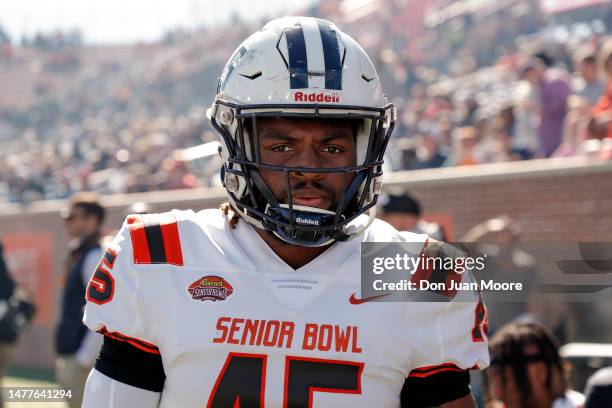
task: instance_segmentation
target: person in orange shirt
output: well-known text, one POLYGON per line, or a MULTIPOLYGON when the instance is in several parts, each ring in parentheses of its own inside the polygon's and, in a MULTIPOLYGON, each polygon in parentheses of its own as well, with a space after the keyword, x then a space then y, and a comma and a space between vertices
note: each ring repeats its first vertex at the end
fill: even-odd
POLYGON ((602 47, 599 56, 599 60, 601 68, 607 79, 607 84, 602 95, 597 103, 592 110, 592 117, 588 127, 589 132, 591 137, 597 139, 612 138, 612 40, 608 40, 602 47))
POLYGON ((471 126, 467 126, 456 129, 454 136, 453 147, 450 155, 444 164, 444 166, 461 166, 478 164, 475 149, 478 143, 478 136, 475 128, 471 126))

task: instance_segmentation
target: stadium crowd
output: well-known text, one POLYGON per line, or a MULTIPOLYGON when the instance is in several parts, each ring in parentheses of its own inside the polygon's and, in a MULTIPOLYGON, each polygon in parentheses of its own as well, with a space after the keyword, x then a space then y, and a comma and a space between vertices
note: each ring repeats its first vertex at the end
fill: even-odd
MULTIPOLYGON (((434 2, 413 2, 409 8, 407 0, 360 2, 366 5, 351 7, 340 1, 322 2, 303 12, 336 21, 367 48, 392 99, 400 109, 398 128, 387 159, 390 171, 468 165, 558 156, 585 155, 592 157, 611 158, 612 45, 605 37, 610 34, 612 11, 561 23, 543 14, 536 0, 476 2, 439 0, 434 2), (416 3, 435 3, 434 12, 415 12, 416 3), (380 5, 366 10, 367 2, 380 5)), ((205 112, 215 92, 216 76, 241 37, 260 23, 231 22, 225 29, 167 32, 158 43, 118 47, 83 46, 79 32, 40 33, 22 40, 20 45, 0 28, 0 73, 4 73, 5 96, 0 98, 0 202, 27 202, 40 199, 66 198, 76 191, 94 190, 103 194, 189 188, 217 184, 216 163, 199 161, 197 166, 181 160, 178 150, 214 140, 205 112)))

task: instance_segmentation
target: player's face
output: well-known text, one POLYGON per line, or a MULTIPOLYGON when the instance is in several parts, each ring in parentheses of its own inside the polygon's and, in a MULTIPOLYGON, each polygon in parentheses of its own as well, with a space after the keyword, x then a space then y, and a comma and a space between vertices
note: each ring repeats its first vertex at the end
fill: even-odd
MULTIPOLYGON (((258 120, 259 143, 261 163, 289 167, 328 168, 354 166, 356 162, 355 136, 351 122, 342 120, 310 120, 278 118, 263 118, 258 120)), ((334 210, 342 193, 353 178, 353 174, 292 172, 290 178, 293 204, 334 210)), ((280 203, 288 203, 288 191, 285 173, 279 171, 266 169, 258 169, 261 175, 280 203)))

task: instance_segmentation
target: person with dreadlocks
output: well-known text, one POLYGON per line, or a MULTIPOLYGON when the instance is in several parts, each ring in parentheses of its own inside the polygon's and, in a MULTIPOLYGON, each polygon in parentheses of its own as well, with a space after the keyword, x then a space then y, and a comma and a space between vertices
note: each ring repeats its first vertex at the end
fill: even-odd
MULTIPOLYGON (((381 189, 383 156, 396 120, 395 107, 388 103, 373 65, 361 47, 330 22, 309 17, 285 17, 269 23, 239 46, 219 79, 218 92, 210 112, 211 123, 221 136, 221 178, 229 199, 221 208, 129 216, 98 266, 88 288, 85 322, 89 328, 105 334, 104 345, 86 384, 84 408, 126 407, 297 408, 424 407, 473 408, 468 369, 484 369, 489 361, 486 332, 486 311, 477 294, 468 290, 459 301, 449 293, 432 302, 374 302, 379 297, 361 293, 361 242, 400 242, 410 247, 413 258, 444 247, 424 234, 401 233, 387 223, 375 219, 375 205, 381 189)), ((424 280, 440 271, 423 268, 414 274, 424 280)), ((467 273, 453 276, 468 280, 467 273)))
POLYGON ((559 353, 559 344, 550 330, 544 325, 534 322, 512 322, 499 329, 490 341, 491 365, 488 371, 489 394, 495 402, 500 402, 504 408, 581 408, 585 398, 579 393, 569 389, 564 362, 559 353))

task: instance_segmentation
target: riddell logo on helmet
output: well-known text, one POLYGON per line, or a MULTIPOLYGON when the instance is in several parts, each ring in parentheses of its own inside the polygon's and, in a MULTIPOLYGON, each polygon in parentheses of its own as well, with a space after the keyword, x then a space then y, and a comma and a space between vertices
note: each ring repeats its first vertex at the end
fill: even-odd
POLYGON ((320 221, 311 219, 298 217, 297 216, 296 221, 297 223, 301 224, 305 224, 318 226, 320 221))
POLYGON ((323 92, 305 93, 300 91, 294 92, 294 101, 305 102, 329 102, 336 103, 340 102, 340 94, 338 93, 327 94, 323 92))

